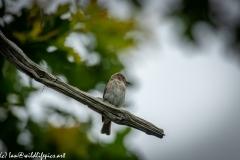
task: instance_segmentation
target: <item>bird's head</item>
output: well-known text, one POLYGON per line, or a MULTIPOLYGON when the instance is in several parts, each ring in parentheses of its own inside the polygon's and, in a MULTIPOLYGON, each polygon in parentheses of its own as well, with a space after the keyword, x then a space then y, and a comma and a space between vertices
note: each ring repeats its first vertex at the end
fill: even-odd
POLYGON ((126 84, 131 84, 131 83, 127 81, 125 77, 124 78, 123 74, 120 73, 116 73, 112 75, 110 80, 118 79, 119 80, 125 83, 126 84))

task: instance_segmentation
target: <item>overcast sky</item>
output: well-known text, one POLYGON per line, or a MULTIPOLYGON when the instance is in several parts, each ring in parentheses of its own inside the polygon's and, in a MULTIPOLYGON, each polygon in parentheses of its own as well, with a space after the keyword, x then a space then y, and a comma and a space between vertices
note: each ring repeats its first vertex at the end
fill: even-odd
MULTIPOLYGON (((133 112, 137 115, 146 119, 165 130, 166 136, 161 140, 147 135, 138 131, 134 131, 127 144, 131 143, 142 151, 146 159, 181 160, 191 159, 198 160, 206 159, 213 160, 239 159, 240 143, 239 113, 240 97, 240 71, 238 65, 226 59, 223 55, 223 43, 217 37, 213 37, 206 31, 207 38, 203 45, 203 49, 191 49, 187 46, 182 44, 171 32, 174 24, 164 24, 167 26, 161 26, 154 23, 156 35, 162 39, 156 44, 152 45, 150 44, 144 48, 141 57, 136 59, 131 59, 129 65, 130 72, 139 80, 139 88, 129 93, 134 102, 134 107, 133 112), (195 52, 197 53, 186 53, 188 52, 195 52), (191 54, 195 55, 189 56, 191 54)), ((134 54, 139 54, 140 49, 134 54)))
MULTIPOLYGON (((164 7, 164 5, 155 5, 158 1, 152 1, 146 8, 140 16, 152 34, 150 39, 143 42, 136 48, 129 51, 131 56, 125 57, 121 57, 126 66, 126 74, 131 76, 128 78, 137 80, 134 88, 128 88, 126 100, 131 105, 128 109, 134 114, 150 122, 163 129, 166 135, 162 140, 134 129, 132 131, 125 141, 127 147, 138 152, 142 159, 153 160, 151 159, 174 160, 227 160, 240 160, 240 128, 239 124, 240 120, 240 84, 240 71, 239 64, 232 59, 227 58, 224 55, 225 48, 224 35, 220 34, 213 34, 210 28, 203 24, 195 31, 201 44, 199 48, 196 48, 178 35, 182 25, 177 21, 172 19, 165 19, 154 12, 157 10, 164 7)), ((28 101, 28 108, 34 120, 38 121, 44 118, 44 113, 41 116, 42 104, 50 101, 57 104, 61 103, 60 107, 76 115, 82 120, 87 120, 87 113, 93 116, 94 122, 94 128, 88 137, 93 141, 112 141, 115 135, 113 133, 110 137, 100 134, 101 124, 101 116, 85 106, 79 106, 79 103, 74 100, 69 100, 64 96, 46 87, 42 93, 35 93, 32 98, 28 101), (44 102, 41 98, 45 98, 44 102), (65 107, 71 105, 71 107, 65 107)), ((124 19, 127 16, 121 12, 128 13, 132 12, 123 4, 108 3, 111 7, 110 13, 114 16, 120 16, 124 19)), ((112 128, 114 132, 124 127, 114 124, 112 128)), ((91 95, 102 96, 102 92, 91 91, 91 95)), ((57 118, 53 116, 48 119, 55 124, 57 118)), ((35 82, 33 83, 41 88, 41 84, 35 82)))

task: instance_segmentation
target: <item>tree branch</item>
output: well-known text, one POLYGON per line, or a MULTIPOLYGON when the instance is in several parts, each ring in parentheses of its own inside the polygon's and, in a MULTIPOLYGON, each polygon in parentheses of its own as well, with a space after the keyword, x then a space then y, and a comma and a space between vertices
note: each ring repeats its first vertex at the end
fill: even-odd
POLYGON ((99 98, 92 97, 92 96, 70 85, 63 82, 57 77, 49 73, 31 60, 27 57, 19 47, 5 37, 0 29, 0 54, 9 61, 12 65, 35 80, 49 87, 82 103, 86 105, 91 109, 106 117, 112 121, 118 124, 122 125, 126 125, 135 128, 144 132, 147 134, 155 136, 161 138, 164 136, 164 131, 161 129, 143 119, 140 118, 123 109, 116 108, 112 105, 108 103, 103 102, 103 100, 99 98))

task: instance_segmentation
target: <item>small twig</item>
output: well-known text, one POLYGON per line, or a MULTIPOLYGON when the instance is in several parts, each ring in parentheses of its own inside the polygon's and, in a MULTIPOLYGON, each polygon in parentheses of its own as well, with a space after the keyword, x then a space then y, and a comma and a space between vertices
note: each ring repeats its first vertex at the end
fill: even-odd
POLYGON ((44 85, 40 93, 42 93, 45 87, 45 85, 44 85))

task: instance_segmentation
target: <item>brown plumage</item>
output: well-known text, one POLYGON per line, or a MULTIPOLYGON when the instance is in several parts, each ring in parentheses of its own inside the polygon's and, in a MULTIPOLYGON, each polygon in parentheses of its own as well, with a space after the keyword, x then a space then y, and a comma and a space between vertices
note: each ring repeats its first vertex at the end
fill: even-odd
MULTIPOLYGON (((105 88, 103 96, 103 100, 113 105, 118 108, 123 106, 122 105, 124 104, 126 88, 125 84, 130 84, 126 79, 121 73, 114 73, 116 74, 112 75, 110 79, 105 88)), ((111 126, 111 121, 105 117, 102 116, 102 120, 103 124, 101 131, 102 134, 110 135, 111 131, 110 132, 111 126)))

